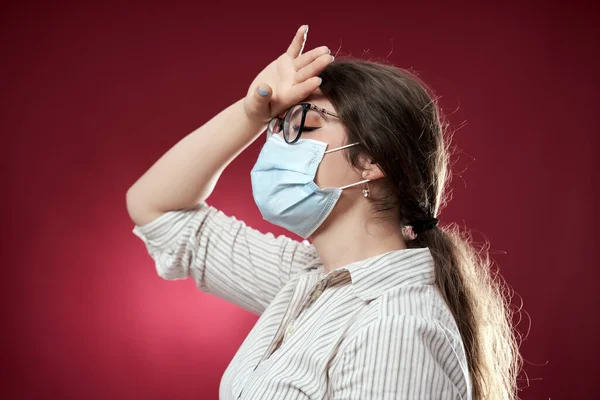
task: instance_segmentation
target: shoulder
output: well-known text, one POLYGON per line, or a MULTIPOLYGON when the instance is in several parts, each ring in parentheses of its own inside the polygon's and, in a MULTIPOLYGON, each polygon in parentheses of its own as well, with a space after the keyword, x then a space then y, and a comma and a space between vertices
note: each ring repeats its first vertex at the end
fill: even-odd
POLYGON ((404 317, 410 319, 409 317, 435 321, 453 331, 458 333, 458 329, 451 311, 444 299, 437 285, 433 284, 396 287, 386 291, 367 305, 361 319, 361 323, 372 323, 379 319, 404 317))
POLYGON ((417 348, 434 348, 437 353, 445 349, 455 355, 460 363, 466 363, 466 359, 462 339, 456 322, 439 289, 436 285, 421 285, 407 287, 395 288, 384 293, 365 307, 361 317, 357 320, 340 347, 341 352, 347 352, 364 345, 382 342, 401 341, 403 347, 410 346, 417 348))

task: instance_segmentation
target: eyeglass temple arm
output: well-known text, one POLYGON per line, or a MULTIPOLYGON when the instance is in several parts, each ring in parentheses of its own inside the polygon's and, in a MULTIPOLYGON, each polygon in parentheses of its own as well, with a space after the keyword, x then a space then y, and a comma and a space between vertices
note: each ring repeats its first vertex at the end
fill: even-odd
POLYGON ((337 118, 340 118, 336 114, 325 109, 320 107, 313 104, 310 104, 310 108, 311 108, 318 111, 325 113, 329 115, 331 115, 337 118))

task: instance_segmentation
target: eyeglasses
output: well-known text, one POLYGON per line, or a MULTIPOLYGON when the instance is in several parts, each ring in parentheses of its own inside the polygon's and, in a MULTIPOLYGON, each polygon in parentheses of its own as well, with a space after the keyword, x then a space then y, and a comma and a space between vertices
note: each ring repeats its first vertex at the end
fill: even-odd
POLYGON ((339 118, 336 114, 325 109, 310 103, 301 103, 295 105, 288 109, 282 117, 274 117, 269 123, 267 129, 267 139, 274 133, 280 133, 283 129, 283 138, 288 144, 292 144, 298 141, 303 131, 312 131, 321 127, 323 123, 321 117, 312 117, 307 111, 313 110, 339 118), (305 122, 307 125, 305 128, 305 122))

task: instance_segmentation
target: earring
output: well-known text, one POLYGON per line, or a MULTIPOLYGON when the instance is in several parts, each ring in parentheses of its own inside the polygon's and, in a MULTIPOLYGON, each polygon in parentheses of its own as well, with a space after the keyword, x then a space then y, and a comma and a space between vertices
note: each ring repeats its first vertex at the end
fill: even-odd
POLYGON ((368 187, 368 183, 365 183, 365 187, 362 191, 363 195, 365 198, 369 198, 370 196, 370 192, 368 187))

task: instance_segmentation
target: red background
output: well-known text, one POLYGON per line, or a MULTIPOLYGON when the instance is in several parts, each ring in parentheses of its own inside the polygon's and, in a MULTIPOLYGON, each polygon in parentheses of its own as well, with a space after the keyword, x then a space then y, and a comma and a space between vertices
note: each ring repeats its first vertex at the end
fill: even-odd
MULTIPOLYGON (((260 70, 285 50, 300 24, 310 24, 307 49, 328 44, 334 53, 385 58, 401 67, 414 67, 437 92, 454 128, 467 124, 456 132, 453 143, 461 149, 454 167, 453 199, 440 215, 443 223, 455 221, 472 230, 477 242, 488 240, 501 273, 517 293, 514 305, 524 304, 519 330, 526 338, 521 348, 526 361, 520 383, 522 399, 591 398, 597 391, 597 360, 599 356, 597 214, 593 207, 598 204, 598 47, 597 8, 590 2, 545 3, 435 4, 380 4, 260 2, 214 5, 162 3, 33 4, 3 5, 0 14, 2 102, 0 127, 4 144, 4 198, 2 235, 4 267, 3 390, 15 398, 198 398, 217 399, 220 377, 257 317, 195 288, 192 280, 169 282, 160 279, 125 210, 125 190, 173 144, 245 94, 249 84, 260 70)), ((261 145, 256 142, 226 169, 209 203, 263 231, 284 232, 263 221, 252 200, 249 173, 261 145)))

